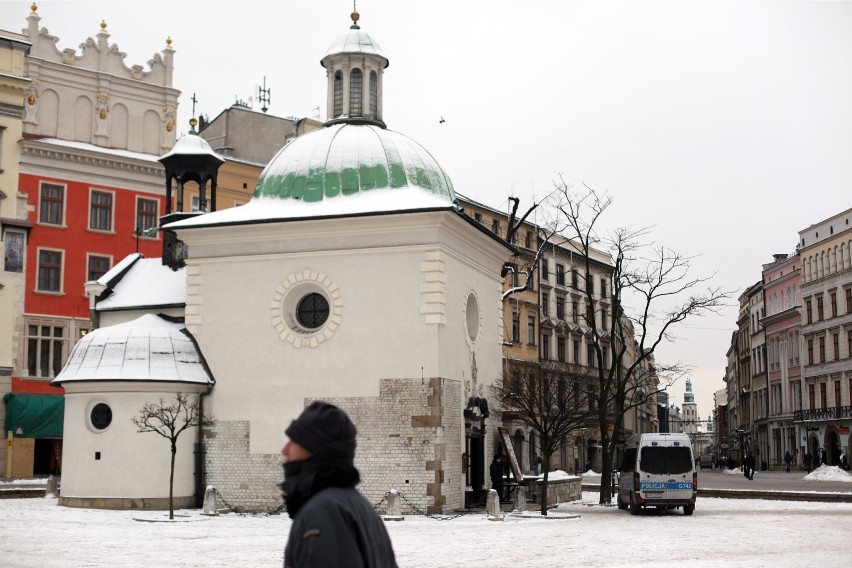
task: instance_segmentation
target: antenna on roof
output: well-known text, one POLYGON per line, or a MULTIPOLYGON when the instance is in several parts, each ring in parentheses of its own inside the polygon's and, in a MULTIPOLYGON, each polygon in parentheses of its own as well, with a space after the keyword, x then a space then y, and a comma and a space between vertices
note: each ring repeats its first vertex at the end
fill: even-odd
POLYGON ((271 101, 271 88, 266 88, 266 78, 264 75, 263 82, 263 87, 258 86, 258 101, 263 105, 261 109, 265 114, 268 109, 268 105, 271 101))

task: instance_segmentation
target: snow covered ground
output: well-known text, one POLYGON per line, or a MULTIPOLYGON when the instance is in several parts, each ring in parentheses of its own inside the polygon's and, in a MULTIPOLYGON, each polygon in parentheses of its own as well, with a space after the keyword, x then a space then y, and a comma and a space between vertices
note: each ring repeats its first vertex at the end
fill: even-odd
MULTIPOLYGON (((616 508, 597 506, 597 493, 586 493, 582 502, 560 505, 557 510, 581 515, 575 519, 537 519, 505 517, 503 522, 488 521, 484 514, 470 514, 444 520, 408 515, 403 522, 387 522, 400 567, 469 567, 473 566, 552 567, 578 566, 591 567, 630 566, 679 567, 689 565, 705 567, 816 566, 823 568, 850 566, 846 545, 852 538, 852 504, 699 498, 694 516, 685 518, 680 510, 660 513, 653 510, 636 517, 616 508)), ((283 546, 292 521, 286 516, 240 516, 233 514, 210 518, 201 516, 198 511, 180 511, 179 521, 169 523, 162 512, 108 511, 59 507, 55 499, 0 499, 0 564, 5 568, 36 567, 129 567, 152 566, 208 567, 281 567, 283 546)))

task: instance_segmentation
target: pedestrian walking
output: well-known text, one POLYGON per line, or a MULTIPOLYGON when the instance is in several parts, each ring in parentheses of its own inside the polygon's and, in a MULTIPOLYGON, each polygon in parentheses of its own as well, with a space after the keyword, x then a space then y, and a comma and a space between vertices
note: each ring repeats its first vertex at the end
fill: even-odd
POLYGON ((785 451, 784 460, 785 465, 786 463, 786 472, 789 473, 790 471, 790 467, 793 460, 792 456, 789 451, 785 451))
POLYGON ((489 470, 492 484, 492 488, 496 490, 498 497, 502 502, 503 498, 503 484, 504 468, 501 455, 496 453, 491 463, 489 470))
POLYGON ((805 467, 807 472, 810 473, 812 472, 813 457, 809 450, 805 455, 804 462, 805 467))
POLYGON ((285 431, 289 439, 283 449, 285 481, 281 484, 288 513, 293 520, 284 554, 284 567, 355 566, 381 568, 397 568, 394 552, 384 523, 372 506, 354 487, 360 482, 360 473, 354 466, 356 443, 356 428, 347 415, 336 406, 318 401, 311 404, 285 431))
POLYGON ((744 466, 744 474, 749 480, 753 480, 753 477, 755 469, 755 460, 751 452, 748 452, 743 462, 744 466))

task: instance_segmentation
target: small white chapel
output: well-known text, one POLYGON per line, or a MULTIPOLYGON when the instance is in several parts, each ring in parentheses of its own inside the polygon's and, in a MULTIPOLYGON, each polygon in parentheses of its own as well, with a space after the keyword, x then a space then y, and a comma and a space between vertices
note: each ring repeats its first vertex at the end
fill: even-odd
POLYGON ((130 255, 87 288, 97 328, 79 341, 55 382, 66 389, 61 504, 75 507, 164 508, 168 503, 169 443, 157 434, 139 433, 131 420, 145 404, 185 393, 198 402, 214 424, 185 432, 179 440, 174 486, 176 507, 198 506, 205 487, 212 485, 230 505, 244 511, 269 511, 281 506, 283 429, 313 400, 325 400, 343 407, 358 427, 356 463, 363 479, 358 489, 375 504, 393 487, 421 512, 444 513, 464 508, 472 488, 481 488, 498 426, 488 412, 490 384, 500 377, 502 328, 501 268, 513 247, 459 211, 451 179, 425 148, 410 138, 387 128, 383 114, 383 78, 390 61, 370 35, 361 29, 356 11, 349 29, 333 42, 321 60, 327 76, 328 119, 322 129, 297 137, 282 148, 263 171, 249 204, 215 211, 215 165, 223 160, 195 133, 186 134, 162 160, 167 169, 168 204, 174 177, 180 201, 183 180, 212 180, 209 213, 170 213, 162 219, 163 259, 130 255))

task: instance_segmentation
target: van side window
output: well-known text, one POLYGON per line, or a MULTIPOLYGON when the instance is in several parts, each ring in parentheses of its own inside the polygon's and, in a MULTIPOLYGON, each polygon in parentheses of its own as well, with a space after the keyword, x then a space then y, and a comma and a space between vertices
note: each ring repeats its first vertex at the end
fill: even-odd
POLYGON ((622 460, 621 469, 622 472, 633 472, 635 468, 635 465, 637 450, 636 448, 629 448, 624 451, 622 460))

